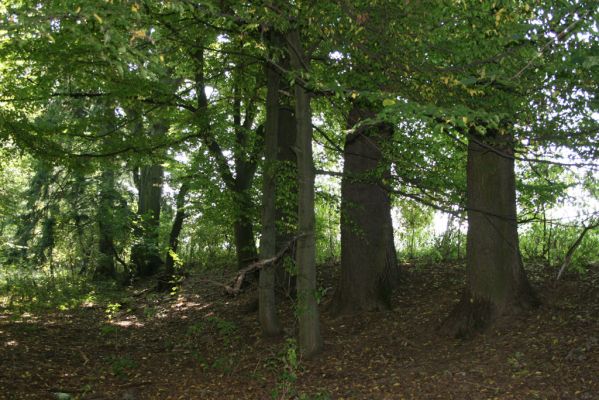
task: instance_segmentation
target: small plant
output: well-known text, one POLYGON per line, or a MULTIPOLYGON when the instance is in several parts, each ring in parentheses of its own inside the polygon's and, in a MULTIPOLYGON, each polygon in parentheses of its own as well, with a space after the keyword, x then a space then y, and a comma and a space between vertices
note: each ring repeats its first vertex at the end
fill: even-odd
POLYGON ((201 322, 197 322, 189 326, 186 331, 187 335, 190 336, 195 337, 200 335, 204 332, 205 328, 205 324, 201 322))
POLYGON ((231 345, 235 337, 237 330, 237 326, 233 322, 227 321, 217 317, 212 316, 207 319, 207 322, 211 323, 216 329, 218 334, 223 340, 224 344, 227 346, 231 345))
POLYGON ((202 369, 206 369, 208 367, 208 363, 204 356, 198 352, 200 351, 195 350, 191 352, 191 354, 192 358, 197 362, 202 369))
POLYGON ((100 333, 104 336, 115 335, 118 333, 118 329, 116 326, 110 325, 102 325, 100 329, 100 333))
POLYGON ((116 357, 111 359, 110 364, 112 373, 116 376, 121 378, 126 377, 129 371, 137 368, 138 366, 136 362, 130 358, 126 356, 122 357, 116 357))
POLYGON ((295 386, 300 368, 300 359, 298 356, 298 350, 296 341, 293 339, 287 339, 284 351, 282 353, 279 357, 279 359, 281 366, 281 371, 277 380, 277 384, 271 394, 272 399, 284 399, 297 397, 297 391, 295 386))
POLYGON ((212 364, 211 367, 224 373, 227 374, 231 373, 233 369, 233 366, 234 362, 232 358, 224 356, 222 356, 215 359, 212 364))
POLYGON ((119 303, 109 303, 106 308, 105 312, 109 320, 112 320, 116 314, 117 313, 121 310, 122 305, 119 303))
POLYGON ((157 314, 158 312, 156 308, 151 306, 147 306, 149 307, 144 307, 143 314, 144 312, 144 318, 146 319, 150 319, 154 318, 157 314))

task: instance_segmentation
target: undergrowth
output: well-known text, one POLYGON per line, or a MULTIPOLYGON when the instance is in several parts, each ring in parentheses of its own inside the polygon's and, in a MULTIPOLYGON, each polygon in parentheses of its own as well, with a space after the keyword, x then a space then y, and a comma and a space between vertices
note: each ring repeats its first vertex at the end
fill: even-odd
POLYGON ((93 281, 84 275, 74 274, 66 270, 57 270, 50 274, 44 271, 33 271, 26 269, 6 269, 0 270, 0 307, 5 308, 7 312, 20 313, 27 312, 50 311, 54 310, 65 311, 77 308, 84 305, 103 304, 119 299, 122 289, 116 282, 100 281, 93 281))

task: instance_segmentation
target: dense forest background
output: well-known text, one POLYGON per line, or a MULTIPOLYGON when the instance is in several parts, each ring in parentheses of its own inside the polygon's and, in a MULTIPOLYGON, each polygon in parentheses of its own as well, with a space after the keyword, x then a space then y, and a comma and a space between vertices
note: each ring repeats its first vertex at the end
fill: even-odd
MULTIPOLYGON (((66 331, 51 337, 82 355, 85 371, 92 357, 77 340, 109 343, 94 370, 108 369, 114 382, 53 387, 53 371, 62 369, 51 353, 36 393, 52 393, 59 398, 240 398, 434 398, 462 375, 437 371, 444 380, 425 394, 414 386, 401 393, 398 382, 364 383, 367 389, 387 387, 386 395, 334 388, 309 373, 311 366, 332 364, 331 353, 345 351, 330 343, 340 330, 346 346, 364 346, 360 338, 384 329, 388 337, 410 337, 391 324, 434 313, 425 325, 411 324, 414 344, 422 337, 452 353, 456 340, 469 339, 473 349, 490 334, 514 335, 533 321, 546 320, 548 332, 568 330, 563 356, 591 365, 599 359, 599 229, 599 114, 597 94, 599 42, 595 0, 399 1, 156 1, 152 0, 60 1, 6 0, 0 6, 0 334, 6 335, 3 352, 15 363, 4 379, 7 399, 25 397, 31 366, 18 373, 19 335, 41 344, 46 318, 76 318, 78 327, 93 326, 94 334, 71 338, 66 331), (136 371, 160 371, 159 365, 140 367, 150 352, 172 352, 181 344, 195 361, 188 371, 215 375, 197 393, 138 389, 161 381, 159 372, 132 389, 121 382, 137 380, 136 371), (173 343, 158 351, 143 340, 161 333, 120 333, 134 317, 158 324, 173 343), (203 302, 217 307, 183 328, 168 319, 167 304, 183 311, 203 302), (252 374, 243 375, 232 366, 252 363, 268 347, 278 354, 271 364, 259 358, 252 374), (567 310, 569 302, 575 323, 586 323, 584 330, 556 321, 554 310, 567 310), (118 356, 120 345, 138 349, 135 356, 118 356), (245 387, 252 387, 245 395, 226 391, 245 387), (229 388, 223 375, 241 380, 229 388), (372 318, 384 325, 367 330, 372 318)), ((527 383, 515 387, 474 377, 475 385, 452 394, 459 398, 488 398, 485 390, 504 398, 532 397, 527 383)), ((577 368, 570 383, 543 398, 591 398, 598 388, 595 375, 576 389, 577 368)), ((534 334, 510 341, 509 369, 522 371, 534 334)), ((560 344, 565 334, 555 333, 546 343, 560 344)), ((355 372, 360 363, 332 370, 355 372)))

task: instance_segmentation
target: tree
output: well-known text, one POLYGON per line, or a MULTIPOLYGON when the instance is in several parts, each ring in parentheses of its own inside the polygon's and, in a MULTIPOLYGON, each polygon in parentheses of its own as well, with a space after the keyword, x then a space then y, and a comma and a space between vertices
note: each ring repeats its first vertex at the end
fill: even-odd
POLYGON ((161 165, 155 165, 141 166, 135 173, 135 180, 138 191, 138 224, 137 229, 139 240, 131 249, 131 260, 135 267, 137 276, 149 276, 155 273, 162 264, 160 256, 159 237, 160 212, 162 192, 163 169, 161 165))
MULTIPOLYGON (((312 357, 321 350, 322 342, 320 331, 319 312, 316 297, 315 235, 314 182, 314 166, 312 156, 312 120, 310 102, 310 93, 296 81, 294 88, 295 112, 297 123, 297 138, 296 147, 298 171, 298 235, 296 255, 297 265, 297 286, 299 325, 299 349, 307 357, 312 357)), ((305 56, 299 30, 295 29, 289 32, 287 36, 288 48, 293 71, 300 76, 310 59, 305 56)))
POLYGON ((115 171, 109 166, 105 166, 101 173, 99 187, 100 185, 99 201, 97 215, 98 231, 99 235, 98 242, 98 249, 99 255, 94 273, 97 278, 116 278, 115 257, 116 253, 114 241, 114 236, 115 222, 114 218, 115 196, 115 171))
POLYGON ((537 305, 537 301, 525 274, 519 248, 518 229, 516 206, 516 184, 513 159, 504 155, 513 153, 513 140, 510 135, 502 135, 495 132, 489 134, 484 138, 473 136, 468 146, 467 187, 468 226, 467 237, 467 283, 460 302, 444 322, 443 331, 454 336, 465 336, 485 328, 499 316, 512 314, 537 305))
POLYGON ((348 126, 354 131, 345 138, 341 209, 341 275, 332 305, 334 312, 338 314, 389 309, 390 303, 390 296, 397 265, 389 194, 382 184, 382 180, 389 175, 389 164, 385 161, 381 147, 392 137, 392 127, 388 124, 380 123, 372 125, 367 121, 377 115, 365 104, 355 101, 348 119, 348 126))
MULTIPOLYGON (((267 86, 266 109, 264 164, 262 202, 262 232, 260 244, 260 259, 265 260, 273 258, 276 253, 277 230, 276 225, 276 166, 278 146, 279 124, 279 102, 280 76, 272 66, 266 65, 267 86)), ((281 330, 277 315, 275 297, 275 268, 272 264, 260 269, 259 282, 259 320, 263 335, 272 336, 280 334, 281 330)), ((271 32, 271 39, 272 45, 277 46, 281 41, 277 32, 271 32)))
POLYGON ((177 253, 179 242, 179 238, 186 216, 187 216, 185 204, 185 199, 189 192, 189 183, 183 181, 176 196, 176 212, 169 235, 167 252, 165 256, 165 265, 167 278, 176 275, 175 264, 175 259, 174 254, 177 253))

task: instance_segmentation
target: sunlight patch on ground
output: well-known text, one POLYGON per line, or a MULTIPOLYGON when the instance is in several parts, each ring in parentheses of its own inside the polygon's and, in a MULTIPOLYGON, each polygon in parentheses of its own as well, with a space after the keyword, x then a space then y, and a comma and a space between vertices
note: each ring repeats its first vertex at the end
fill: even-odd
POLYGON ((111 324, 117 326, 125 328, 133 327, 136 328, 140 328, 145 326, 145 324, 141 322, 137 321, 137 319, 135 318, 131 318, 131 319, 116 321, 112 321, 111 324))
POLYGON ((14 347, 18 346, 18 342, 15 340, 10 340, 6 342, 5 341, 5 346, 10 347, 14 347))
POLYGON ((189 300, 186 296, 179 296, 176 303, 171 304, 171 309, 178 311, 193 309, 203 310, 212 306, 212 303, 200 303, 189 300))

